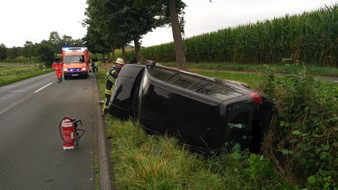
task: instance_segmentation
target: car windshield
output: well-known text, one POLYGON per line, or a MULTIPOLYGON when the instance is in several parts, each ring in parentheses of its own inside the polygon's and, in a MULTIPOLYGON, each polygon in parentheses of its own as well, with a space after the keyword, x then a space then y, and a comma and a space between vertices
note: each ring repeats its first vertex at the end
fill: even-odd
POLYGON ((67 64, 68 63, 75 63, 73 62, 81 63, 85 62, 85 60, 84 55, 74 55, 70 56, 65 56, 65 58, 63 62, 67 64))

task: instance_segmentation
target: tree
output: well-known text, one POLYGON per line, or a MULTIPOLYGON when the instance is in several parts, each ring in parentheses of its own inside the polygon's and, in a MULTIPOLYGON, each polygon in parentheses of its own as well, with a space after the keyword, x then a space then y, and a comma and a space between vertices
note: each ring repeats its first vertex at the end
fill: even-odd
POLYGON ((39 44, 37 46, 37 52, 39 60, 44 63, 46 67, 50 67, 55 57, 54 56, 54 52, 53 45, 47 41, 45 40, 44 40, 39 44))
POLYGON ((85 40, 88 46, 95 47, 94 50, 103 54, 107 51, 107 52, 112 51, 114 58, 114 49, 122 47, 118 45, 119 37, 115 32, 115 31, 110 25, 109 21, 112 13, 110 11, 109 1, 97 0, 88 0, 87 2, 88 6, 86 10, 85 14, 88 18, 83 21, 83 25, 87 26, 87 34, 84 40, 85 40))
POLYGON ((30 61, 31 64, 33 54, 34 52, 34 46, 32 42, 30 41, 26 41, 24 45, 24 47, 23 56, 28 57, 30 61))
POLYGON ((61 43, 61 39, 58 33, 59 32, 53 31, 50 34, 50 36, 48 40, 48 41, 51 45, 53 48, 53 50, 56 58, 57 55, 61 50, 60 51, 61 47, 60 49, 61 43))
POLYGON ((135 56, 139 62, 140 60, 140 49, 142 36, 150 32, 157 27, 161 27, 170 24, 173 26, 173 33, 175 44, 177 44, 176 49, 178 68, 186 70, 186 64, 184 52, 183 41, 181 36, 181 32, 184 32, 184 25, 183 10, 186 5, 180 0, 171 1, 165 0, 103 0, 87 0, 88 7, 85 14, 89 17, 84 21, 91 29, 91 34, 87 36, 86 41, 90 42, 94 41, 98 42, 100 41, 94 38, 100 37, 110 45, 114 57, 114 50, 118 48, 122 48, 131 41, 134 41, 135 51, 135 56))
POLYGON ((178 14, 176 10, 176 0, 169 0, 170 13, 171 19, 171 23, 174 41, 175 47, 175 52, 177 65, 178 69, 185 70, 187 70, 186 59, 184 51, 183 39, 182 38, 180 24, 178 17, 178 14))
POLYGON ((11 59, 15 59, 22 55, 22 49, 24 48, 20 47, 15 47, 15 46, 11 48, 8 48, 7 53, 7 58, 11 59))
POLYGON ((0 46, 0 61, 2 61, 6 59, 7 57, 7 46, 6 48, 5 44, 1 43, 0 46))
POLYGON ((105 62, 105 55, 110 52, 110 46, 105 42, 100 34, 94 30, 92 26, 88 26, 87 29, 87 33, 83 40, 90 51, 90 52, 94 54, 98 53, 102 54, 103 59, 102 62, 105 62))
MULTIPOLYGON (((142 36, 150 32, 157 27, 163 26, 170 23, 168 3, 163 4, 164 1, 152 0, 144 1, 146 0, 105 0, 107 1, 99 0, 89 0, 86 14, 89 18, 84 21, 89 26, 87 32, 92 33, 86 37, 87 42, 96 41, 100 41, 95 38, 100 37, 110 45, 114 57, 114 50, 118 48, 122 48, 133 40, 135 49, 135 56, 140 62, 140 49, 142 36), (89 38, 93 38, 96 40, 94 40, 89 38)), ((104 44, 101 41, 100 44, 104 44)))
MULTIPOLYGON (((113 13, 113 20, 112 25, 117 25, 121 32, 126 33, 125 42, 131 39, 127 37, 133 37, 131 38, 134 42, 136 59, 140 62, 140 49, 141 45, 140 41, 141 37, 156 28, 164 26, 172 23, 169 4, 168 0, 140 0, 136 1, 132 0, 118 2, 114 0, 114 4, 118 7, 117 11, 113 13)), ((178 0, 174 5, 173 12, 177 20, 175 28, 175 33, 178 28, 178 33, 181 38, 181 34, 184 30, 184 19, 182 15, 184 7, 186 6, 182 1, 178 0), (183 22, 178 22, 179 16, 183 22)), ((184 52, 177 55, 183 56, 185 60, 184 52)), ((183 52, 183 43, 181 39, 182 49, 183 52)), ((178 64, 181 65, 185 65, 185 61, 184 64, 178 64)), ((180 66, 179 68, 185 68, 180 66)), ((178 62, 181 63, 182 61, 178 62)))

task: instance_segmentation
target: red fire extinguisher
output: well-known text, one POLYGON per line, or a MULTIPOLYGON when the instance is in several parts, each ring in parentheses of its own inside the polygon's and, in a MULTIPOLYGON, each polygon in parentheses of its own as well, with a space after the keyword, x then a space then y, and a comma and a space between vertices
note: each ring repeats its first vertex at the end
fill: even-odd
POLYGON ((82 127, 82 121, 74 118, 68 117, 70 116, 66 116, 60 121, 59 128, 60 135, 63 141, 63 150, 74 149, 76 145, 77 147, 80 139, 85 132, 85 130, 77 128, 79 127, 82 127))

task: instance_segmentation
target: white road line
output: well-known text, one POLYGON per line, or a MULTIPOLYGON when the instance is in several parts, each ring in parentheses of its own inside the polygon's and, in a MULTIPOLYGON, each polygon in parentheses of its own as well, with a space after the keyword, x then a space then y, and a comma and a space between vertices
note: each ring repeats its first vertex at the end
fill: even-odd
POLYGON ((53 83, 50 83, 46 85, 35 91, 33 92, 36 93, 45 88, 52 84, 53 83))

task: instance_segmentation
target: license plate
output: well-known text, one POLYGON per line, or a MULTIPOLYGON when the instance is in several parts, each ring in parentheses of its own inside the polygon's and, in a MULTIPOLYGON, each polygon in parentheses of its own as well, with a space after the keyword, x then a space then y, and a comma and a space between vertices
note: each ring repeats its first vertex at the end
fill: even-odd
POLYGON ((78 74, 72 74, 72 76, 78 76, 78 74))

